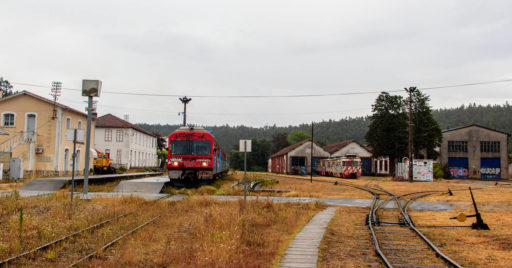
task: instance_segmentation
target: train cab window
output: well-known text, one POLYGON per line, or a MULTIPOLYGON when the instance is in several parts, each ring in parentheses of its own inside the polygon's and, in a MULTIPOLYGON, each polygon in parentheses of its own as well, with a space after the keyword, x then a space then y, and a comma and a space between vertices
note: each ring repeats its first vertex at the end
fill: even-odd
POLYGON ((172 140, 171 143, 171 154, 174 155, 210 155, 210 141, 198 140, 172 140))
POLYGON ((195 155, 209 155, 210 153, 210 141, 192 141, 192 154, 195 155))

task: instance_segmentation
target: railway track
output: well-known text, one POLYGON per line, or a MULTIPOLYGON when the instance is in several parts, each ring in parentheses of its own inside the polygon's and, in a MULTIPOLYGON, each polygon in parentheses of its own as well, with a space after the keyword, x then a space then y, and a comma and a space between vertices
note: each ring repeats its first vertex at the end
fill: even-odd
POLYGON ((420 192, 407 194, 416 196, 400 203, 400 199, 404 196, 397 196, 385 191, 389 199, 381 199, 382 194, 376 194, 368 216, 367 222, 377 255, 387 267, 462 267, 445 254, 414 226, 414 224, 407 213, 407 208, 410 203, 417 199, 430 195, 435 193, 428 193, 420 192), (395 202, 398 209, 393 209, 383 210, 383 205, 389 202, 395 202), (379 210, 381 211, 380 216, 377 216, 379 210))
MULTIPOLYGON (((364 186, 342 181, 337 181, 337 184, 344 185, 368 192, 374 196, 366 222, 376 254, 381 260, 386 267, 427 267, 431 268, 444 267, 462 267, 444 253, 422 233, 416 228, 412 220, 409 216, 407 210, 411 203, 421 198, 434 194, 447 193, 447 191, 423 191, 407 193, 399 196, 377 186, 373 187, 368 185, 364 186), (396 209, 383 209, 389 203, 395 203, 396 209)), ((315 179, 314 181, 318 182, 333 183, 332 181, 315 179)), ((308 179, 286 176, 286 178, 290 178, 310 181, 308 179)), ((450 191, 462 191, 466 189, 458 189, 450 191)))
POLYGON ((0 261, 0 267, 16 266, 45 267, 53 266, 57 265, 62 266, 76 266, 84 261, 92 258, 99 252, 103 251, 117 243, 123 238, 151 223, 161 217, 161 214, 153 217, 141 224, 133 227, 133 221, 140 221, 139 218, 147 218, 142 213, 146 207, 142 207, 134 211, 122 214, 97 223, 45 244, 19 254, 0 261), (104 242, 105 238, 115 236, 115 238, 107 243, 104 242))

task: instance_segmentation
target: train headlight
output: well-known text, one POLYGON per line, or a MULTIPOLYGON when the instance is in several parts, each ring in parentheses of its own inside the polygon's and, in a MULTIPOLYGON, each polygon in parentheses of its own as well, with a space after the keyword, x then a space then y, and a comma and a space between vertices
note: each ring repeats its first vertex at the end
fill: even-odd
POLYGON ((203 161, 202 164, 203 167, 207 167, 208 163, 207 161, 203 161))
POLYGON ((174 161, 173 163, 172 161, 172 166, 178 166, 179 164, 179 162, 178 161, 174 161))

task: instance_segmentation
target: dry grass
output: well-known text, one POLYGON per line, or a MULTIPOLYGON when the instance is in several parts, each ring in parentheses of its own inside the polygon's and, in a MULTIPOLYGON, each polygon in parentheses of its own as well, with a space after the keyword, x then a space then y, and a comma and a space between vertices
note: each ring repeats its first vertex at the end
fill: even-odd
MULTIPOLYGON (((425 235, 434 243, 444 245, 441 249, 451 257, 464 260, 461 264, 465 266, 498 267, 509 267, 512 262, 512 235, 510 231, 512 228, 512 212, 508 211, 485 211, 481 211, 483 219, 491 229, 490 231, 478 230, 473 230, 469 228, 450 229, 446 228, 420 228, 425 235)), ((470 210, 456 209, 458 210, 447 212, 410 212, 409 214, 419 227, 427 225, 462 225, 469 226, 476 218, 470 218, 464 223, 448 219, 462 212, 468 215, 474 214, 474 210, 470 210)))
POLYGON ((68 194, 57 193, 53 195, 29 198, 21 198, 14 195, 0 198, 0 259, 20 253, 24 251, 54 240, 68 234, 124 212, 134 210, 146 201, 134 198, 113 199, 101 198, 95 199, 91 201, 84 201, 76 200, 71 210, 68 194), (20 207, 23 207, 23 230, 21 236, 22 242, 20 245, 19 224, 20 207))
POLYGON ((0 190, 13 190, 18 189, 22 187, 27 183, 25 182, 11 182, 7 180, 0 180, 0 190))
POLYGON ((202 197, 192 197, 180 202, 169 202, 163 212, 164 216, 153 224, 146 227, 139 232, 127 238, 118 245, 104 253, 98 258, 91 261, 84 266, 123 267, 270 267, 277 265, 280 257, 293 237, 310 219, 317 212, 325 206, 318 204, 277 204, 270 202, 248 202, 246 208, 242 209, 243 202, 226 201, 222 202, 202 197))
MULTIPOLYGON (((114 180, 116 181, 100 182, 92 182, 94 183, 89 182, 88 187, 88 191, 91 192, 112 192, 122 180, 114 180)), ((83 183, 75 183, 75 192, 83 192, 83 183)), ((60 191, 70 192, 71 190, 71 182, 70 182, 66 184, 66 186, 60 191)))
MULTIPOLYGON (((378 186, 398 195, 419 191, 446 191, 450 188, 454 194, 452 197, 445 194, 437 194, 427 197, 421 200, 428 201, 468 202, 472 202, 467 186, 472 185, 474 192, 480 194, 476 202, 488 204, 492 207, 500 207, 508 210, 512 210, 512 188, 505 183, 501 183, 497 185, 493 182, 458 180, 441 180, 433 182, 417 182, 413 183, 392 181, 390 177, 362 177, 358 179, 343 179, 318 176, 314 176, 313 180, 317 179, 327 181, 334 183, 335 181, 361 185, 378 186)), ((269 195, 311 197, 346 198, 373 198, 370 194, 364 191, 355 189, 351 187, 339 185, 335 186, 329 183, 316 182, 310 183, 308 176, 297 176, 283 175, 268 173, 254 173, 250 175, 270 179, 275 179, 279 181, 279 184, 268 186, 265 188, 287 189, 292 191, 290 193, 276 194, 265 194, 269 195)))
POLYGON ((188 188, 166 187, 163 191, 164 193, 173 194, 183 194, 191 196, 216 195, 238 195, 242 194, 241 189, 234 187, 230 187, 238 180, 236 176, 230 174, 225 176, 221 179, 217 180, 211 185, 206 185, 196 188, 188 188))
POLYGON ((365 217, 368 213, 368 208, 346 207, 339 207, 335 215, 328 226, 321 243, 319 252, 318 267, 366 267, 368 263, 378 263, 373 250, 368 229, 365 225, 365 217))

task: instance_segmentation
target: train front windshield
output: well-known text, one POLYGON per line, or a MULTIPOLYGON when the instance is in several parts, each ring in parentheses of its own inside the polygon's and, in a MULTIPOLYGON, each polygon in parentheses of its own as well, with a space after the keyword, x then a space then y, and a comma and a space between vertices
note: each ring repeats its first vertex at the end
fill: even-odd
POLYGON ((171 154, 174 155, 209 155, 211 150, 211 142, 202 140, 172 140, 171 143, 171 154))

